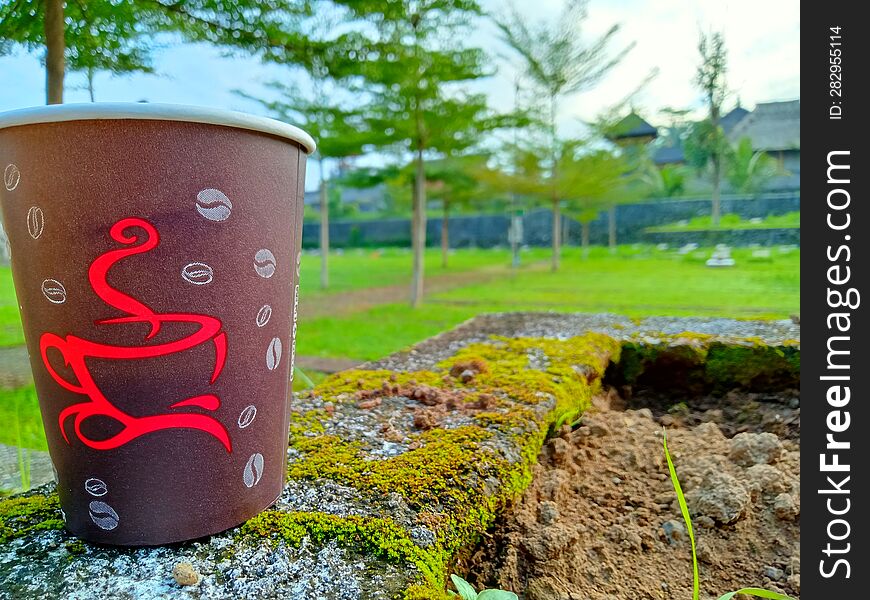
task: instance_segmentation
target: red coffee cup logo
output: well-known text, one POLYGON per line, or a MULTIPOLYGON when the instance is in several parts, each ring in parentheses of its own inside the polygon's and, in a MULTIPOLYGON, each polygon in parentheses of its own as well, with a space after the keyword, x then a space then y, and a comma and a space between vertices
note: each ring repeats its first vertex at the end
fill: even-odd
MULTIPOLYGON (((214 346, 215 358, 209 384, 215 383, 221 373, 227 359, 227 336, 219 319, 208 315, 192 313, 157 313, 144 303, 109 285, 107 277, 113 265, 136 255, 148 253, 159 245, 159 233, 152 224, 142 218, 128 218, 117 221, 110 231, 111 238, 123 246, 106 252, 94 260, 89 268, 88 277, 92 289, 103 302, 126 315, 108 317, 95 323, 99 326, 115 326, 144 323, 151 327, 140 346, 118 346, 87 340, 72 334, 63 337, 46 331, 40 338, 41 357, 48 373, 62 387, 88 399, 65 408, 58 417, 58 423, 65 442, 70 443, 68 423, 71 419, 72 431, 81 442, 94 450, 107 450, 120 447, 141 436, 158 431, 173 429, 201 431, 215 438, 229 453, 233 446, 226 428, 212 416, 188 409, 195 408, 213 412, 220 407, 220 399, 214 394, 195 395, 173 403, 163 412, 141 416, 129 414, 114 404, 103 392, 92 376, 87 363, 91 359, 126 361, 161 357, 182 352, 209 342, 214 346), (163 323, 183 323, 197 326, 197 330, 183 338, 159 343, 145 343, 159 336, 163 323), (96 438, 82 429, 83 423, 95 417, 116 421, 121 428, 107 437, 96 438), (53 367, 52 355, 59 354, 74 376, 70 381, 53 367), (144 230, 142 237, 136 230, 144 230)), ((111 529, 117 526, 117 514, 103 502, 92 502, 92 518, 99 527, 111 529)), ((43 294, 52 302, 64 301, 67 293, 57 280, 46 280, 43 285, 43 294)))

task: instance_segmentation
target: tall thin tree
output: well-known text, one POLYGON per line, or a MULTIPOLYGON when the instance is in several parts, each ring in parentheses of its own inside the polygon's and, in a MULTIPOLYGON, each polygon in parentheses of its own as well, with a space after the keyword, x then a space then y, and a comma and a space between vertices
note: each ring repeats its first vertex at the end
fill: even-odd
POLYGON ((382 147, 413 154, 414 183, 412 223, 413 270, 411 292, 411 306, 420 306, 424 293, 424 255, 426 244, 426 177, 425 164, 427 155, 438 152, 437 140, 439 128, 450 124, 450 118, 471 101, 482 102, 482 97, 457 98, 448 94, 448 88, 487 75, 483 50, 466 46, 460 41, 470 39, 471 21, 482 13, 477 0, 398 0, 391 2, 376 0, 335 0, 366 25, 336 39, 337 47, 348 48, 343 72, 350 78, 362 77, 368 84, 375 101, 370 105, 372 130, 379 133, 372 140, 382 147))
POLYGON ((728 143, 720 123, 722 109, 727 93, 726 79, 727 65, 727 53, 723 36, 720 32, 705 33, 701 32, 698 47, 701 61, 696 72, 695 83, 702 92, 708 113, 707 118, 693 126, 687 140, 687 158, 696 166, 709 168, 712 187, 711 196, 711 204, 712 226, 718 227, 721 214, 720 198, 725 156, 728 150, 728 143))
POLYGON ((502 35, 503 41, 523 60, 525 74, 548 98, 549 157, 548 168, 552 171, 550 197, 553 216, 552 243, 552 270, 558 270, 560 261, 561 227, 560 198, 557 185, 559 144, 557 126, 559 102, 567 96, 592 88, 616 66, 633 46, 629 45, 616 52, 610 50, 619 26, 614 24, 602 36, 587 42, 581 30, 588 16, 588 0, 568 0, 565 8, 554 22, 540 21, 530 25, 529 20, 512 6, 507 16, 498 17, 494 20, 502 35))

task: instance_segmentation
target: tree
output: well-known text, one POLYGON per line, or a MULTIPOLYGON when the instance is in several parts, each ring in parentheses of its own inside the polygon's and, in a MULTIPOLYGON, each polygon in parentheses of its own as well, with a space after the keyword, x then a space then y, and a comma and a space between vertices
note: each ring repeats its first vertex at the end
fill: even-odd
POLYGON ((320 242, 321 260, 320 283, 325 290, 329 284, 329 208, 330 204, 326 160, 339 160, 360 154, 368 138, 366 123, 359 109, 348 108, 341 98, 341 91, 333 85, 327 85, 321 70, 315 70, 311 77, 313 93, 309 94, 302 93, 297 87, 275 82, 268 83, 268 87, 280 94, 280 100, 263 100, 238 91, 243 96, 256 101, 266 108, 273 117, 302 127, 316 139, 318 145, 315 155, 319 163, 320 179, 319 199, 320 207, 320 242))
POLYGON ((47 104, 63 102, 65 70, 85 72, 88 82, 88 88, 93 102, 93 79, 95 72, 105 70, 114 73, 151 72, 150 49, 141 31, 133 2, 113 3, 105 1, 79 1, 66 3, 62 0, 19 0, 0 8, 0 53, 8 52, 14 42, 31 51, 45 50, 47 104))
POLYGON ((730 150, 727 161, 726 174, 728 180, 734 190, 741 193, 754 193, 762 189, 775 173, 776 169, 770 156, 760 151, 753 151, 751 140, 745 136, 730 150))
MULTIPOLYGON (((606 209, 610 212, 610 223, 615 222, 613 209, 617 204, 635 199, 639 196, 636 178, 636 167, 631 159, 622 154, 604 149, 589 149, 588 142, 580 141, 566 142, 561 150, 559 165, 561 194, 565 199, 565 212, 580 222, 582 227, 581 242, 584 260, 588 255, 590 242, 590 223, 597 218, 601 210, 606 209)), ((611 249, 615 249, 615 231, 612 227, 609 235, 611 249)))
MULTIPOLYGON (((549 105, 548 123, 549 127, 549 169, 557 169, 559 146, 556 121, 559 101, 568 96, 594 87, 613 67, 617 65, 634 44, 627 47, 613 55, 610 51, 610 45, 619 28, 616 24, 594 41, 587 43, 581 34, 582 27, 587 17, 587 0, 567 0, 567 5, 555 23, 540 22, 530 26, 525 18, 513 6, 508 17, 496 18, 496 24, 502 34, 504 42, 523 59, 525 73, 547 97, 549 105)), ((550 193, 553 215, 553 239, 552 270, 557 270, 559 266, 561 234, 560 198, 555 183, 560 178, 554 173, 550 193)))
POLYGON ((314 51, 322 51, 322 47, 314 48, 297 26, 307 11, 306 4, 289 0, 130 0, 122 2, 115 0, 17 0, 0 6, 0 52, 5 53, 17 44, 34 53, 44 50, 47 104, 62 103, 67 62, 73 70, 126 72, 148 66, 148 47, 143 41, 145 36, 165 32, 177 32, 190 41, 202 41, 228 47, 239 48, 265 57, 291 58, 304 65, 314 51))
POLYGON ((709 169, 712 186, 711 201, 712 226, 718 227, 721 215, 720 198, 723 169, 723 161, 728 149, 728 143, 720 123, 721 111, 727 92, 725 77, 727 69, 727 54, 722 33, 714 32, 708 35, 701 32, 698 47, 701 60, 696 73, 695 82, 703 94, 708 112, 707 118, 691 127, 686 142, 686 153, 687 161, 698 169, 709 169))
POLYGON ((482 178, 495 189, 516 191, 522 196, 534 202, 548 202, 554 189, 558 195, 566 213, 582 223, 584 255, 588 252, 589 238, 589 223, 596 218, 601 210, 608 207, 623 195, 632 194, 631 188, 634 184, 631 164, 625 157, 615 152, 598 147, 588 140, 561 141, 557 149, 555 170, 550 165, 550 149, 548 144, 525 141, 522 145, 509 147, 505 154, 507 161, 502 163, 502 168, 482 178))
MULTIPOLYGON (((335 71, 351 78, 363 78, 374 100, 369 106, 368 119, 374 133, 373 140, 378 146, 402 153, 412 152, 415 166, 412 223, 413 269, 411 296, 411 306, 419 306, 423 299, 424 255, 426 240, 426 179, 425 164, 427 155, 444 151, 445 136, 439 134, 439 129, 446 127, 459 115, 479 112, 486 107, 484 96, 448 96, 447 88, 486 75, 484 54, 480 49, 464 47, 460 40, 469 39, 471 20, 482 13, 477 0, 398 0, 391 2, 376 0, 335 0, 364 24, 336 39, 336 47, 350 50, 341 53, 346 63, 335 71)), ((455 131, 452 143, 461 140, 477 141, 469 132, 455 131)))

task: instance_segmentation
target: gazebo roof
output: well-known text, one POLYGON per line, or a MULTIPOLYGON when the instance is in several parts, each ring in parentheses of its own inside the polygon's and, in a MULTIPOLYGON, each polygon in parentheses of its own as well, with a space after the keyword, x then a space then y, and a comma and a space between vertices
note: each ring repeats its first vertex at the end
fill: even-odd
POLYGON ((633 111, 615 125, 610 132, 608 137, 612 140, 616 140, 647 137, 657 137, 657 129, 633 111))

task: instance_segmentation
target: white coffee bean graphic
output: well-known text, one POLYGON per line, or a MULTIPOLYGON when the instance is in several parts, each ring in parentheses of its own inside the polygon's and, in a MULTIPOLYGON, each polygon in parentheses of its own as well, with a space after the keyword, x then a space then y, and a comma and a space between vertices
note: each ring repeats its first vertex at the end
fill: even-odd
POLYGON ((232 203, 228 197, 222 192, 216 189, 209 188, 201 191, 197 194, 196 209, 202 216, 211 221, 224 221, 230 217, 232 207, 232 203))
POLYGON ((266 325, 269 321, 272 314, 272 310, 271 306, 267 304, 262 307, 258 312, 256 318, 256 324, 258 327, 262 327, 266 325))
POLYGON ((261 249, 256 252, 254 262, 254 268, 258 275, 264 278, 268 278, 272 277, 276 269, 276 260, 272 252, 267 249, 261 249))
POLYGON ((212 267, 202 262, 193 262, 188 264, 182 269, 181 274, 182 278, 189 283, 196 285, 205 285, 211 283, 213 280, 214 275, 212 267))
POLYGON ((276 369, 280 363, 282 352, 282 343, 280 338, 276 337, 271 340, 267 349, 266 358, 266 363, 267 367, 270 371, 276 369))
POLYGON ((54 279, 47 279, 43 281, 41 288, 43 294, 48 301, 54 304, 63 304, 67 298, 67 293, 63 285, 58 281, 54 279))
POLYGON ((243 480, 246 487, 250 488, 256 485, 262 477, 264 465, 264 459, 261 453, 254 453, 248 460, 244 469, 243 480))
POLYGON ((16 189, 20 181, 20 169, 14 164, 9 163, 4 170, 4 185, 7 191, 12 191, 16 189))
POLYGON ((109 491, 106 483, 100 479, 96 478, 90 478, 85 481, 84 486, 87 493, 93 496, 98 497, 104 496, 109 491))
POLYGON ((42 209, 36 206, 32 206, 28 211, 27 216, 27 224, 29 233, 33 239, 37 239, 42 235, 44 228, 44 215, 42 209))
POLYGON ((110 506, 104 502, 100 501, 92 501, 89 505, 89 513, 92 520, 99 528, 106 530, 113 530, 119 525, 119 517, 116 511, 110 506))
POLYGON ((253 405, 249 405, 242 411, 238 419, 238 424, 239 428, 243 429, 249 426, 253 422, 255 418, 257 413, 257 408, 253 405))

